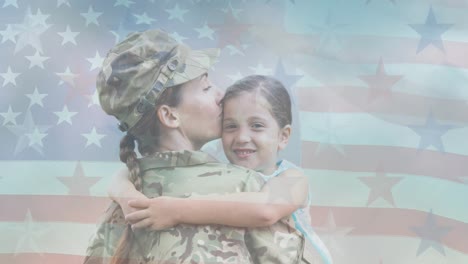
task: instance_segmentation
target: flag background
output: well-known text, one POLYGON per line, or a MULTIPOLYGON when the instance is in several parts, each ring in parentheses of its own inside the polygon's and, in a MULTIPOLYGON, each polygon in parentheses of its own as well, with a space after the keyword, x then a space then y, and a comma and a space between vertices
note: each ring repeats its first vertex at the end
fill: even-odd
MULTIPOLYGON (((290 145, 283 155, 305 169, 312 189, 312 221, 314 227, 330 249, 336 263, 380 264, 385 263, 439 263, 468 264, 468 74, 468 1, 460 0, 310 0, 256 0, 252 1, 214 0, 168 1, 92 0, 4 0, 0 5, 0 234, 0 263, 80 263, 89 239, 102 212, 107 205, 106 190, 111 175, 123 165, 118 162, 118 143, 122 135, 115 120, 101 112, 95 88, 95 77, 107 51, 130 32, 160 27, 194 48, 220 47, 223 55, 209 76, 218 86, 225 87, 239 78, 252 74, 273 75, 284 83, 294 96, 294 133, 290 145)), ((211 143, 205 149, 219 154, 223 151, 211 143)))

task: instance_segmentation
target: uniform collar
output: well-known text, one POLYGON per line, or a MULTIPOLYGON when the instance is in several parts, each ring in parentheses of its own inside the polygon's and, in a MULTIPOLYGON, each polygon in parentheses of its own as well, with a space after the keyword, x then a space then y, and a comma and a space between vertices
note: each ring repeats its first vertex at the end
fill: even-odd
POLYGON ((144 157, 139 159, 140 169, 142 171, 158 168, 177 167, 189 166, 202 164, 210 162, 216 162, 216 160, 212 157, 206 153, 199 151, 191 151, 185 150, 183 151, 176 151, 158 152, 150 156, 144 157))

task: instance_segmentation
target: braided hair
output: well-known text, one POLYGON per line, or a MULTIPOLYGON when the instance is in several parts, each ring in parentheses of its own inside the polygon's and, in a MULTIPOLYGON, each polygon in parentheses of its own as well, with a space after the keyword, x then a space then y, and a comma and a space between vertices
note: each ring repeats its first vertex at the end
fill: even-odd
MULTIPOLYGON (((143 156, 147 156, 155 153, 159 145, 160 133, 160 122, 157 113, 160 106, 165 105, 174 107, 180 104, 182 100, 181 85, 171 87, 163 91, 159 98, 154 111, 150 111, 144 115, 140 121, 131 130, 131 134, 127 133, 120 141, 120 151, 119 155, 122 162, 126 164, 129 171, 129 181, 132 182, 136 190, 142 192, 143 190, 142 181, 137 153, 135 151, 135 147, 137 143, 139 153, 143 156)), ((123 234, 118 243, 115 253, 111 260, 111 264, 129 264, 129 255, 132 249, 134 242, 134 233, 128 223, 123 234)))

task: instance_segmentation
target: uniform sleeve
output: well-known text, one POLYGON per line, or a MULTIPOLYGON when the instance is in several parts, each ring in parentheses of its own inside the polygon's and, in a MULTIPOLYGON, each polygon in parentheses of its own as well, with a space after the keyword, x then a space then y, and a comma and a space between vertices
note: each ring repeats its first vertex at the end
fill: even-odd
POLYGON ((126 226, 124 216, 120 207, 116 202, 112 202, 104 214, 101 222, 98 226, 96 233, 92 237, 89 245, 86 251, 86 256, 84 260, 84 264, 105 264, 110 263, 111 257, 112 257, 123 232, 126 226))
MULTIPOLYGON (((291 217, 287 217, 268 227, 256 228, 249 228, 247 231, 245 241, 254 263, 260 264, 303 263, 304 238, 300 232, 294 227, 294 223, 291 217)), ((259 191, 264 182, 260 175, 254 172, 251 172, 247 179, 244 192, 259 191)))

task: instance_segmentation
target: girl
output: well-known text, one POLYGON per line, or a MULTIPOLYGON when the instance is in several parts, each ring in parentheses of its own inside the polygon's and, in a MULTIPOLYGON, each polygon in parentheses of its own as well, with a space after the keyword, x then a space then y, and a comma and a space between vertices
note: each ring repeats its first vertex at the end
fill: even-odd
POLYGON ((278 161, 278 151, 285 148, 291 133, 291 103, 289 95, 284 87, 279 81, 267 76, 254 75, 241 79, 228 88, 222 101, 223 107, 222 141, 225 153, 229 161, 233 164, 255 170, 260 173, 266 182, 261 192, 239 193, 213 197, 191 195, 190 199, 167 197, 160 197, 152 199, 139 199, 129 201, 127 206, 119 197, 135 197, 142 194, 137 193, 129 182, 124 180, 126 176, 121 174, 108 194, 121 205, 127 213, 126 220, 132 223, 132 228, 149 227, 156 230, 172 227, 180 223, 195 224, 219 224, 240 227, 254 227, 271 225, 284 217, 292 214, 296 226, 312 244, 320 255, 324 263, 333 263, 330 255, 323 243, 312 229, 310 224, 308 186, 307 179, 298 167, 285 160, 278 161))

